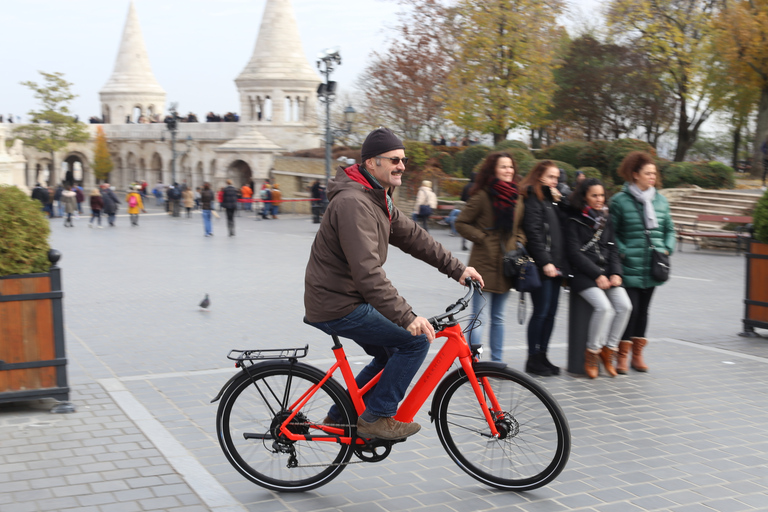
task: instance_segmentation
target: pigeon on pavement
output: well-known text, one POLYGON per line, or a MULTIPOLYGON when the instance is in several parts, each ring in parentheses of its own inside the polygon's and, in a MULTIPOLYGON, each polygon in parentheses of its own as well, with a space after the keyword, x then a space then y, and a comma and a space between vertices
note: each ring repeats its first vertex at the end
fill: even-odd
POLYGON ((201 309, 201 310, 206 311, 210 304, 210 300, 208 294, 206 294, 204 299, 203 299, 199 305, 201 309))

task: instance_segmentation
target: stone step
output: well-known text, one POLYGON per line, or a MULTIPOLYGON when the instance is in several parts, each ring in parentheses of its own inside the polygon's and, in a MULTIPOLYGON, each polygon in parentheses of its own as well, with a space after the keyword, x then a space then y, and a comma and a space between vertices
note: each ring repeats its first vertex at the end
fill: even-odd
POLYGON ((742 215, 744 211, 736 211, 714 204, 709 207, 690 207, 684 204, 674 204, 670 206, 670 211, 673 212, 692 215, 706 214, 723 215, 742 215))
POLYGON ((720 204, 725 204, 748 208, 753 206, 759 198, 751 199, 746 199, 727 197, 709 196, 696 194, 696 195, 687 196, 681 201, 700 202, 710 203, 714 201, 720 204))

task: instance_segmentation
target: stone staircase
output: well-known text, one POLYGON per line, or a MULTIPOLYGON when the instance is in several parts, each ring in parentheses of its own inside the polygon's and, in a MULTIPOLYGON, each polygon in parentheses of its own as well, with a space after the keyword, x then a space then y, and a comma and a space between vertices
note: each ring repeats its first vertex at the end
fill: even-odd
MULTIPOLYGON (((701 214, 724 215, 751 215, 761 195, 752 193, 701 189, 672 189, 662 191, 669 201, 671 216, 675 225, 678 230, 684 225, 690 228, 695 223, 697 216, 701 214)), ((709 223, 699 223, 696 228, 706 230, 723 230, 728 224, 709 223)), ((723 245, 723 240, 718 240, 715 245, 719 246, 723 245)), ((728 245, 734 245, 730 242, 724 242, 728 245)))

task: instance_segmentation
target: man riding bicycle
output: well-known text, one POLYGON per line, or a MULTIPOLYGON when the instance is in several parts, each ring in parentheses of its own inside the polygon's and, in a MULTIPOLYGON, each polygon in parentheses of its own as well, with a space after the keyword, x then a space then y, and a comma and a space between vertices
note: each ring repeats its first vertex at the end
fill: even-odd
MULTIPOLYGON (((328 184, 327 194, 330 201, 313 244, 305 276, 305 306, 307 322, 327 333, 352 339, 374 358, 355 378, 360 388, 383 370, 379 383, 365 396, 366 410, 358 419, 357 430, 360 436, 392 440, 405 438, 419 431, 421 425, 393 420, 398 406, 425 357, 436 332, 426 318, 416 315, 387 278, 383 266, 386 261, 389 243, 462 283, 468 276, 483 284, 480 274, 473 267, 467 267, 394 205, 391 196, 394 187, 401 185, 406 162, 403 142, 390 129, 378 128, 367 136, 362 147, 362 163, 339 169, 334 180, 328 184)), ((325 423, 337 423, 331 409, 325 423)))

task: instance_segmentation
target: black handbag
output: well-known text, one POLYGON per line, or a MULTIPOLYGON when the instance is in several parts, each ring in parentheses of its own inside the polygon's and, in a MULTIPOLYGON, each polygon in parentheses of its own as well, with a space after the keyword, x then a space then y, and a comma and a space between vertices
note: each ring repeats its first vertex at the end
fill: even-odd
POLYGON ((538 289, 541 285, 541 281, 538 270, 534 260, 530 257, 522 243, 516 242, 516 249, 509 251, 504 255, 503 262, 503 270, 506 277, 513 279, 515 289, 521 293, 528 292, 538 289))
POLYGON ((645 232, 646 237, 651 253, 651 265, 650 270, 651 276, 655 281, 664 282, 669 279, 670 271, 670 258, 668 254, 656 250, 650 238, 650 231, 646 229, 645 232))
POLYGON ((432 210, 431 206, 427 204, 424 204, 419 206, 418 215, 420 217, 428 217, 432 215, 432 210))

